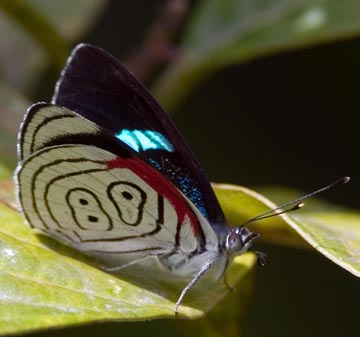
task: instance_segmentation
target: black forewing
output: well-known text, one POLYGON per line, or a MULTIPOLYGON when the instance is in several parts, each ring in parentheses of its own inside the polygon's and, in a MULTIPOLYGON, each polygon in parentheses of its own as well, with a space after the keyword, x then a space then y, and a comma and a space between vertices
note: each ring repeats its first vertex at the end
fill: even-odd
POLYGON ((189 198, 195 204, 216 230, 220 232, 227 227, 224 216, 214 193, 208 181, 190 149, 172 121, 142 84, 115 58, 100 48, 85 44, 81 44, 75 48, 66 65, 57 86, 52 102, 74 111, 104 128, 114 135, 125 129, 149 130, 158 132, 166 137, 174 147, 175 151, 151 150, 140 152, 139 155, 163 174, 189 198))

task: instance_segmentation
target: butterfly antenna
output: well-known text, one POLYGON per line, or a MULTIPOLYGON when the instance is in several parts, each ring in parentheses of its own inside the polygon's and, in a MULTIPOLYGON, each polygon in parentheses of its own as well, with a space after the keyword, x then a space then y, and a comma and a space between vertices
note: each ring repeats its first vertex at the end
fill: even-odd
POLYGON ((303 207, 304 205, 303 201, 309 198, 321 193, 332 189, 335 187, 343 185, 350 181, 350 177, 343 177, 326 186, 312 192, 294 200, 285 203, 277 207, 255 217, 250 219, 241 225, 241 227, 256 221, 265 219, 282 214, 291 212, 299 209, 303 207))

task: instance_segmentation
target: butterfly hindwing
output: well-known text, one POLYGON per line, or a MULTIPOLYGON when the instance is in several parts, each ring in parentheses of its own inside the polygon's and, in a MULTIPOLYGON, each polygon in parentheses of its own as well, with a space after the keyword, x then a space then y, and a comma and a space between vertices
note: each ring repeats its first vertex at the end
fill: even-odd
POLYGON ((177 190, 150 166, 135 158, 121 158, 109 152, 94 146, 78 145, 64 145, 48 147, 35 152, 26 159, 18 169, 17 178, 19 189, 19 198, 25 217, 30 225, 62 240, 92 255, 113 254, 119 260, 139 259, 151 255, 161 256, 177 251, 185 255, 208 246, 215 246, 217 240, 205 221, 177 190), (207 242, 201 242, 206 235, 207 242))
POLYGON ((111 55, 99 48, 82 44, 75 49, 68 62, 57 85, 53 103, 74 111, 102 127, 119 140, 126 143, 136 151, 142 159, 154 167, 165 176, 190 199, 215 229, 218 233, 227 232, 228 228, 221 209, 210 185, 188 146, 173 123, 140 82, 136 80, 134 76, 111 55))

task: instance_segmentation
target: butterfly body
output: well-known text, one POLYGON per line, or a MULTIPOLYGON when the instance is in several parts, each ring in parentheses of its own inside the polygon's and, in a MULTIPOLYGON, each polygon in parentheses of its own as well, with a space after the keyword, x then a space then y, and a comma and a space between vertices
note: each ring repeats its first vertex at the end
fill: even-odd
POLYGON ((52 104, 38 103, 29 108, 19 134, 19 163, 16 174, 17 192, 22 211, 29 225, 102 260, 111 261, 111 266, 115 269, 151 258, 157 259, 165 269, 177 275, 191 280, 180 296, 175 308, 175 313, 184 296, 199 279, 211 268, 213 279, 220 279, 233 257, 247 251, 258 234, 250 232, 245 228, 230 229, 209 183, 189 148, 172 122, 142 85, 115 59, 101 49, 87 45, 80 45, 73 52, 57 86, 52 104))

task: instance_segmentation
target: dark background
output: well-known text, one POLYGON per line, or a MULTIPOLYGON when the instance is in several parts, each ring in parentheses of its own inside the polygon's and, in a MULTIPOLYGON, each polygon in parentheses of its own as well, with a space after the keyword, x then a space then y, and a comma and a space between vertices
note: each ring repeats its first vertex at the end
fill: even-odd
MULTIPOLYGON (((359 144, 358 140, 360 101, 359 85, 360 71, 360 39, 353 39, 259 59, 249 63, 231 67, 215 74, 200 86, 173 114, 174 119, 203 165, 211 181, 232 183, 252 187, 267 185, 283 185, 309 192, 341 176, 348 175, 352 177, 351 183, 321 197, 337 203, 359 208, 359 144)), ((267 268, 257 269, 254 295, 245 319, 245 337, 357 336, 360 294, 360 281, 316 252, 266 245, 261 245, 258 249, 268 253, 271 260, 267 268)), ((100 46, 121 57, 141 43, 145 30, 153 19, 163 1, 132 0, 132 1, 112 1, 89 34, 83 40, 100 46)), ((80 333, 109 336, 126 335, 125 331, 135 331, 148 323, 136 324, 124 331, 121 324, 105 324, 81 329, 75 328, 50 334, 73 335, 80 333)), ((158 325, 167 330, 168 323, 163 321, 158 325)), ((43 91, 33 97, 44 100, 43 91)))

